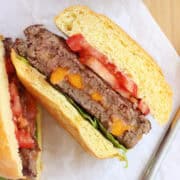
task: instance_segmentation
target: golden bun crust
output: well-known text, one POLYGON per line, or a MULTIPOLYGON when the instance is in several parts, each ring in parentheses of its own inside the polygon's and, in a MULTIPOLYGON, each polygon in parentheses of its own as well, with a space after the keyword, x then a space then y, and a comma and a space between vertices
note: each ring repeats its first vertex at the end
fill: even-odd
POLYGON ((86 151, 98 158, 104 158, 117 157, 121 160, 121 156, 119 153, 118 149, 114 148, 114 146, 100 134, 100 132, 95 129, 90 123, 83 119, 76 109, 72 106, 62 94, 54 88, 46 81, 44 76, 31 66, 19 58, 13 49, 11 56, 13 63, 16 69, 17 74, 19 78, 24 85, 42 104, 52 115, 59 123, 63 127, 75 138, 86 151))
POLYGON ((138 96, 144 99, 149 106, 152 114, 160 124, 166 123, 169 118, 170 113, 172 108, 172 91, 170 87, 167 83, 164 77, 160 68, 150 56, 132 39, 117 25, 105 16, 96 13, 92 11, 87 7, 83 6, 73 6, 66 9, 57 16, 55 18, 55 22, 57 27, 63 32, 67 35, 70 36, 74 34, 81 33, 90 44, 98 50, 109 57, 109 60, 113 62, 118 68, 126 74, 131 76, 134 81, 138 86, 138 96))
POLYGON ((18 143, 15 136, 15 128, 12 119, 12 113, 10 105, 10 96, 8 86, 8 79, 5 67, 4 56, 4 50, 2 41, 0 39, 0 85, 1 89, 0 96, 0 177, 4 177, 10 179, 16 179, 23 178, 22 169, 22 164, 18 151, 18 143))

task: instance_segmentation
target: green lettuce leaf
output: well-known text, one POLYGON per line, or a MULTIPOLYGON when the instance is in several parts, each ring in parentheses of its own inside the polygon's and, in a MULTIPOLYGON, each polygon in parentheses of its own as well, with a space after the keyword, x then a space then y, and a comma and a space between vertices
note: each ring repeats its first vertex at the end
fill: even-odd
POLYGON ((29 61, 25 58, 17 54, 16 53, 17 58, 27 64, 29 64, 29 61))
POLYGON ((94 128, 98 129, 98 124, 96 119, 91 117, 89 114, 88 114, 74 102, 71 98, 66 96, 66 97, 71 104, 75 107, 83 118, 89 121, 94 128))
POLYGON ((122 151, 127 152, 127 149, 116 140, 111 133, 108 132, 101 123, 97 120, 98 124, 98 126, 100 130, 107 139, 112 142, 113 145, 118 148, 124 150, 122 151))

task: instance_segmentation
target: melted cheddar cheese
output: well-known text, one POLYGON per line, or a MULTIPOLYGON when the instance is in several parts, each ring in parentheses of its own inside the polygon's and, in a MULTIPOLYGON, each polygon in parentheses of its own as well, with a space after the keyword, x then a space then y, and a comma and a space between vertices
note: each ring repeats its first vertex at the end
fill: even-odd
POLYGON ((91 98, 96 101, 102 101, 102 95, 101 94, 97 92, 93 92, 91 95, 91 98))
POLYGON ((56 83, 57 85, 60 81, 64 80, 65 76, 68 74, 68 70, 64 68, 59 67, 54 71, 53 71, 50 77, 50 82, 55 85, 56 83))
POLYGON ((113 122, 111 128, 111 133, 116 136, 118 136, 122 135, 125 131, 133 129, 132 128, 132 126, 126 124, 123 120, 119 119, 113 118, 113 122))
POLYGON ((72 85, 76 88, 81 89, 83 88, 83 81, 80 75, 78 74, 68 74, 68 79, 71 85, 72 85))

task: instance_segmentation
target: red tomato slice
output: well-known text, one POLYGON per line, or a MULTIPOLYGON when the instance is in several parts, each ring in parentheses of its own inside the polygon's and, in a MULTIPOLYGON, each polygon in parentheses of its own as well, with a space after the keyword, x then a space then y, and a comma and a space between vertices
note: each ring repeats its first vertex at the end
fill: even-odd
POLYGON ((29 93, 25 91, 21 93, 21 97, 19 96, 18 87, 21 86, 21 85, 16 75, 16 73, 10 58, 6 58, 6 70, 8 75, 9 83, 9 89, 10 95, 11 107, 13 115, 13 120, 15 127, 15 132, 17 140, 19 144, 19 148, 34 148, 35 146, 35 142, 33 138, 35 131, 35 120, 37 112, 36 105, 36 103, 34 99, 29 93))
POLYGON ((117 83, 116 84, 116 80, 112 74, 107 70, 105 66, 102 65, 99 61, 94 58, 88 58, 90 59, 86 59, 86 64, 95 72, 104 79, 106 79, 107 82, 113 87, 115 87, 117 83))
POLYGON ((11 108, 14 116, 20 116, 22 113, 22 109, 20 101, 20 99, 16 85, 15 86, 14 82, 12 82, 9 84, 9 88, 11 100, 11 108))
POLYGON ((36 117, 37 111, 37 107, 36 100, 27 92, 26 91, 22 98, 24 98, 23 102, 24 102, 23 106, 25 107, 25 111, 23 111, 24 114, 27 119, 32 120, 34 121, 36 117))
POLYGON ((138 104, 138 107, 144 115, 147 115, 150 111, 149 107, 148 106, 145 102, 142 101, 144 100, 140 100, 138 104))
POLYGON ((111 63, 107 63, 107 66, 110 72, 115 72, 116 70, 116 66, 115 65, 111 63))
POLYGON ((21 96, 22 100, 23 112, 24 117, 27 119, 28 123, 29 131, 30 131, 32 136, 33 136, 36 130, 36 123, 35 123, 37 112, 37 107, 36 100, 26 91, 25 90, 22 94, 22 98, 21 96))
MULTIPOLYGON (((20 118, 21 117, 23 113, 22 112, 22 108, 21 104, 20 99, 17 88, 14 82, 11 82, 9 85, 10 94, 11 98, 11 107, 13 114, 13 118, 15 125, 15 131, 16 135, 19 145, 20 148, 33 148, 34 146, 34 141, 29 132, 25 131, 25 129, 18 130, 18 123, 20 124, 23 122, 18 122, 20 118)), ((34 114, 33 112, 33 116, 34 118, 34 114)), ((21 119, 23 119, 22 117, 21 119)))
POLYGON ((12 74, 16 71, 15 70, 12 64, 10 59, 6 59, 5 63, 6 65, 6 70, 8 75, 12 74))
POLYGON ((34 148, 35 144, 34 140, 33 139, 30 134, 31 133, 26 132, 28 131, 22 130, 18 130, 16 133, 16 137, 19 143, 19 147, 22 148, 34 148))
MULTIPOLYGON (((114 80, 113 82, 109 82, 106 78, 110 75, 115 77, 112 79, 116 79, 116 85, 112 88, 116 87, 118 91, 118 86, 121 90, 122 87, 131 94, 131 96, 137 97, 137 86, 133 81, 128 78, 122 73, 119 71, 117 71, 117 69, 115 65, 109 62, 107 57, 92 47, 91 47, 81 34, 77 34, 68 38, 66 42, 71 49, 72 50, 79 53, 81 60, 81 62, 87 65, 91 68, 95 71, 96 66, 97 62, 96 63, 95 59, 99 61, 109 72, 106 73, 106 76, 102 77, 105 80, 111 85, 113 84, 114 86, 114 80), (93 56, 94 60, 91 60, 91 67, 89 65, 87 61, 88 58, 93 56), (94 62, 94 66, 93 64, 94 62)), ((99 75, 100 71, 100 69, 98 72, 99 75)))
POLYGON ((128 92, 124 89, 123 88, 119 88, 117 91, 124 97, 128 99, 130 99, 131 96, 129 92, 128 92))
POLYGON ((77 34, 77 35, 72 36, 68 38, 66 42, 67 42, 68 46, 70 47, 72 51, 78 52, 85 46, 85 42, 84 38, 81 34, 77 34))
POLYGON ((82 34, 77 34, 68 38, 66 42, 71 49, 73 51, 79 53, 81 63, 85 64, 98 74, 118 92, 124 97, 129 99, 132 97, 136 98, 138 102, 139 102, 138 107, 142 112, 145 115, 149 113, 149 107, 141 100, 139 100, 137 96, 138 88, 135 82, 134 82, 128 77, 117 69, 117 68, 114 64, 110 63, 107 57, 98 51, 90 45, 88 43, 85 39, 82 34))

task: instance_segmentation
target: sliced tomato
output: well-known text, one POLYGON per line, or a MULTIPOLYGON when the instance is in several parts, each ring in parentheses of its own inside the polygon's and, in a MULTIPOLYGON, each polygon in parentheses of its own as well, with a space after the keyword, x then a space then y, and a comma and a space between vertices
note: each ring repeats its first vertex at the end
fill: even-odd
POLYGON ((137 96, 138 92, 138 88, 135 82, 132 80, 126 75, 118 70, 117 71, 117 67, 114 64, 110 63, 108 58, 100 52, 98 51, 89 44, 88 43, 85 39, 82 34, 75 34, 67 39, 67 43, 71 50, 78 53, 79 54, 81 63, 85 64, 86 65, 99 75, 108 83, 112 86, 111 87, 121 94, 124 97, 129 99, 133 97, 137 100, 138 104, 138 108, 142 111, 143 114, 148 114, 150 110, 149 109, 146 103, 141 100, 139 100, 137 96))
POLYGON ((136 97, 137 97, 137 85, 131 80, 125 76, 119 71, 115 73, 115 77, 116 76, 118 80, 119 86, 121 86, 131 94, 131 96, 136 97))
POLYGON ((71 49, 72 50, 79 53, 80 57, 82 63, 86 64, 88 66, 94 71, 99 74, 101 71, 101 69, 100 68, 98 72, 96 72, 97 59, 106 69, 107 73, 106 72, 106 76, 102 77, 102 78, 112 85, 113 83, 113 88, 115 87, 118 89, 117 90, 122 88, 130 93, 132 97, 133 96, 136 97, 137 95, 137 91, 138 89, 136 84, 122 73, 123 72, 118 71, 115 65, 109 62, 107 57, 95 49, 96 48, 91 47, 81 34, 77 34, 68 38, 68 40, 66 41, 68 45, 71 49), (115 77, 113 79, 116 79, 116 85, 114 85, 114 80, 111 82, 107 81, 110 79, 105 79, 110 75, 115 77), (89 66, 89 59, 92 57, 90 65, 92 66, 89 66), (93 64, 94 62, 94 66, 93 64))
POLYGON ((9 88, 11 100, 11 108, 14 116, 20 116, 22 113, 22 109, 20 101, 20 99, 17 88, 14 82, 12 82, 9 84, 9 88))
POLYGON ((26 131, 22 129, 23 130, 18 130, 16 133, 16 137, 19 143, 19 147, 22 148, 34 148, 35 144, 34 140, 31 136, 30 133, 29 133, 26 131))
POLYGON ((16 123, 17 122, 19 130, 20 129, 27 128, 29 124, 27 119, 23 116, 22 115, 17 119, 16 123))
POLYGON ((117 88, 119 89, 117 91, 124 97, 128 99, 130 99, 131 96, 129 92, 128 93, 125 89, 121 88, 117 88))
MULTIPOLYGON (((112 87, 118 91, 122 96, 126 98, 130 98, 131 94, 117 83, 117 79, 110 73, 104 65, 94 58, 91 57, 91 58, 86 59, 86 64, 95 72, 104 79, 106 79, 106 80, 111 86, 112 87)), ((112 67, 113 69, 113 66, 112 67)))
POLYGON ((143 114, 146 115, 150 112, 150 110, 147 104, 141 99, 140 98, 138 105, 138 107, 143 114))
POLYGON ((36 100, 26 91, 24 91, 24 92, 21 98, 22 98, 22 106, 24 107, 23 109, 23 113, 24 117, 28 120, 28 126, 32 136, 33 136, 36 130, 36 123, 35 123, 37 112, 37 107, 36 100))
POLYGON ((11 61, 10 57, 7 57, 6 61, 6 70, 8 75, 10 96, 11 106, 13 116, 13 120, 15 127, 15 132, 16 136, 19 146, 19 148, 34 148, 35 146, 35 142, 33 138, 34 137, 35 129, 35 122, 37 111, 36 106, 36 102, 32 96, 24 89, 21 87, 21 83, 19 81, 17 77, 16 72, 11 61), (19 87, 20 87, 22 91, 21 92, 21 96, 20 98, 18 86, 19 87))
POLYGON ((116 84, 116 80, 114 76, 107 70, 105 66, 102 65, 99 61, 94 58, 90 57, 92 58, 86 59, 86 64, 95 72, 104 79, 106 79, 107 82, 113 87, 115 87, 117 83, 116 84))
POLYGON ((110 72, 115 72, 116 70, 116 66, 115 65, 111 63, 107 63, 107 65, 106 65, 108 68, 110 72))
POLYGON ((26 90, 22 97, 23 99, 23 106, 25 107, 23 111, 24 114, 27 119, 35 121, 34 120, 36 119, 37 111, 37 106, 36 101, 26 90))
POLYGON ((82 50, 83 47, 87 45, 87 43, 86 43, 84 38, 81 34, 78 34, 74 35, 68 38, 66 42, 67 42, 68 46, 70 47, 72 51, 78 52, 82 50))
POLYGON ((15 72, 15 68, 14 68, 10 59, 8 57, 5 62, 6 66, 6 70, 8 75, 13 74, 15 72))

